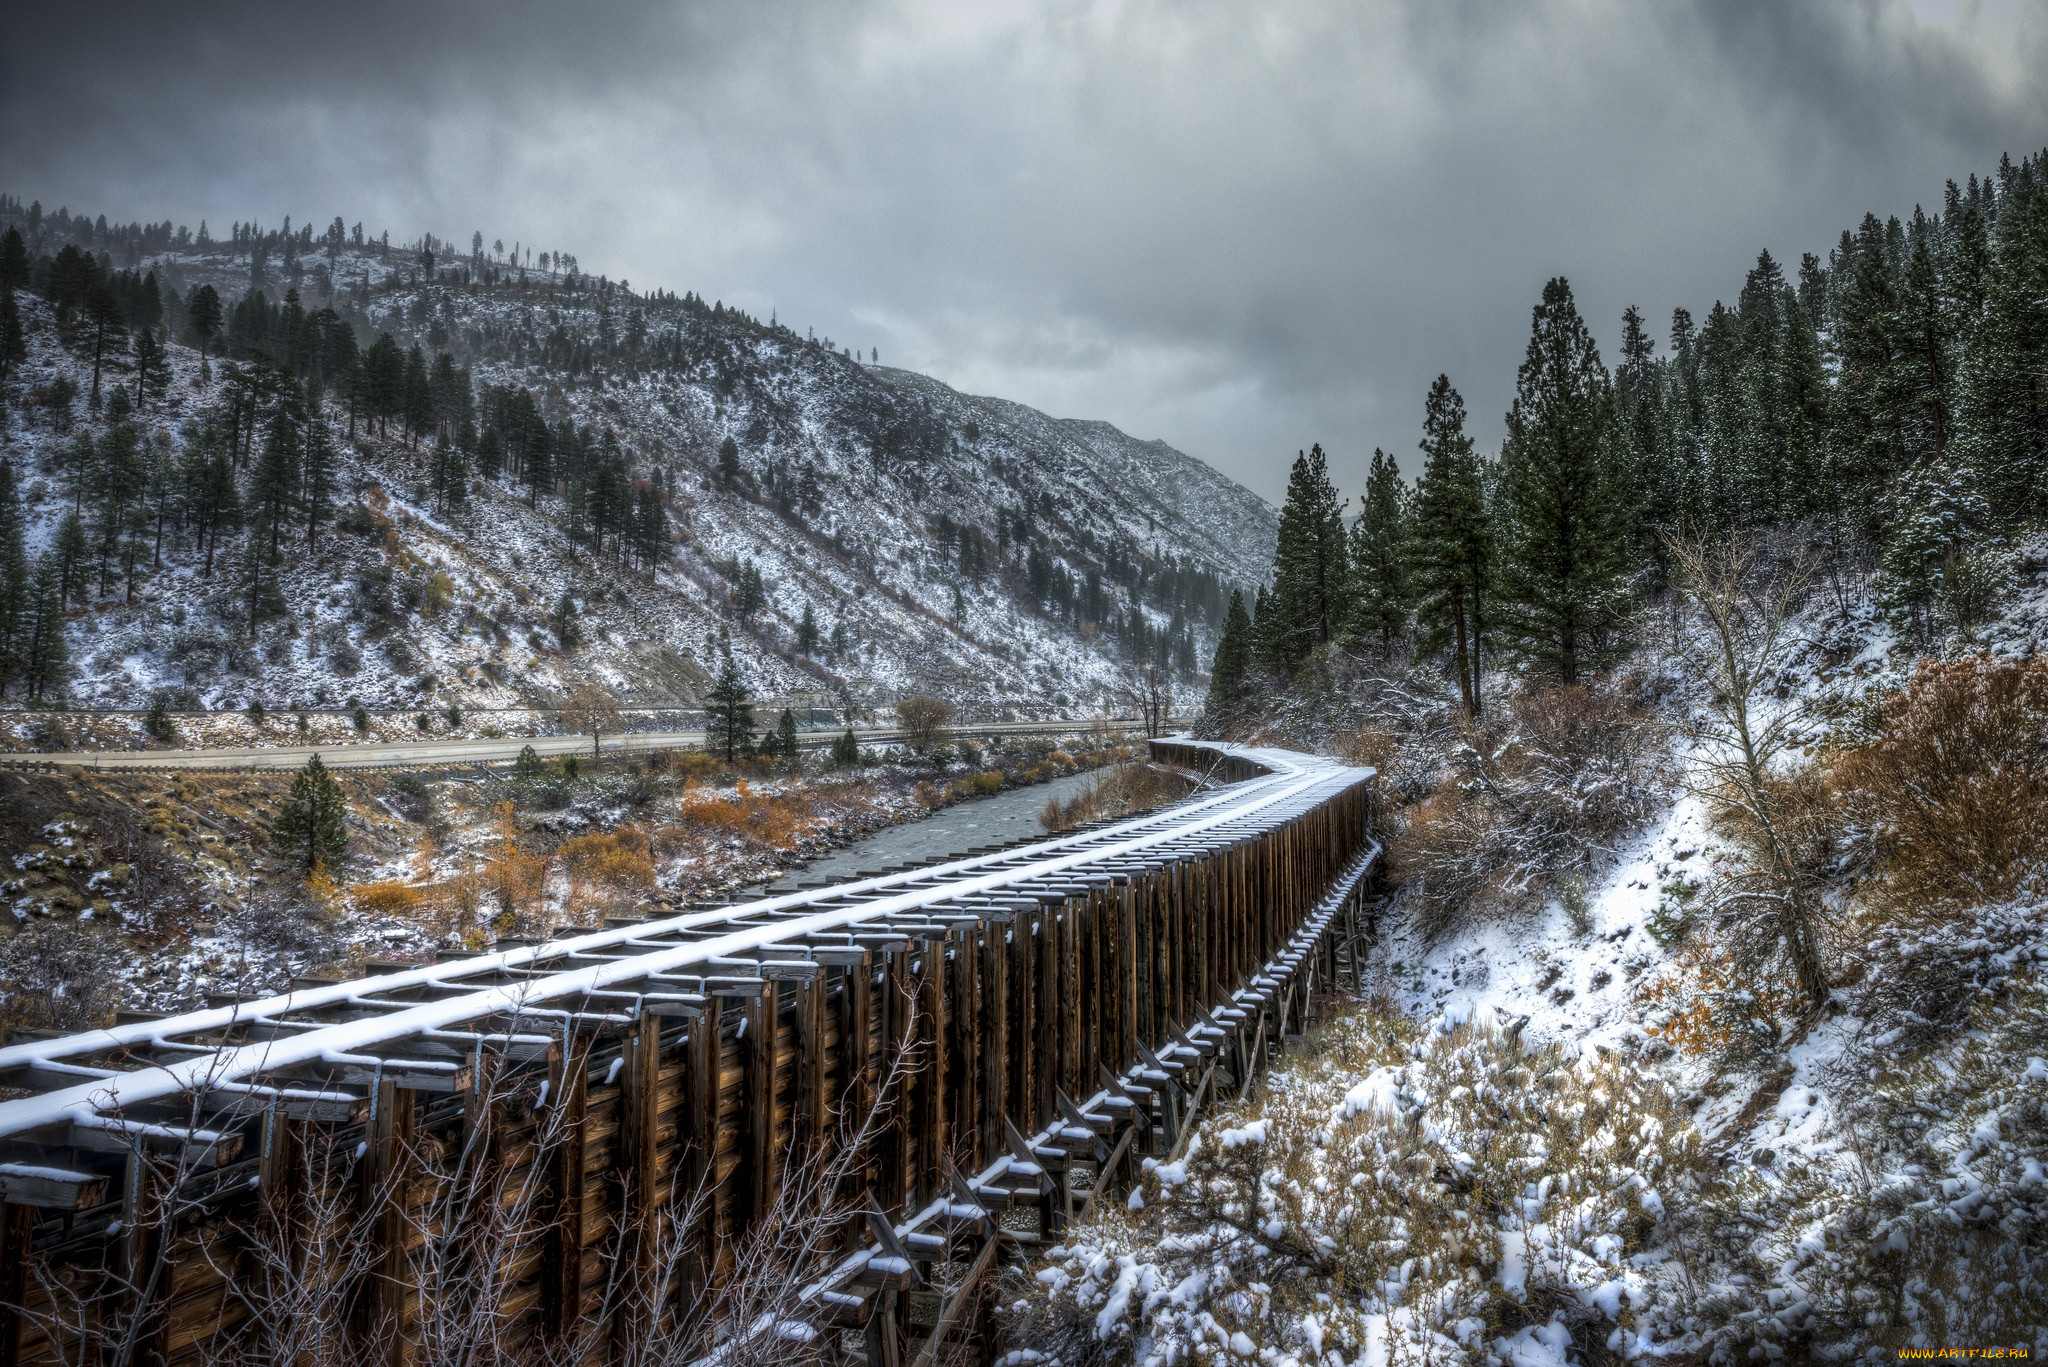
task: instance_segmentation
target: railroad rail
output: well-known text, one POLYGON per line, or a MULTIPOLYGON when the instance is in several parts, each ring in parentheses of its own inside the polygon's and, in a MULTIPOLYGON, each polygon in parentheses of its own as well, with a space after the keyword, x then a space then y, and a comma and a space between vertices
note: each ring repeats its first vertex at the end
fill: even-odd
POLYGON ((0 1055, 0 1362, 204 1363, 306 1353, 304 1319, 330 1325, 365 1363, 424 1360, 460 1299, 502 1354, 638 1363, 681 1305, 715 1300, 760 1270, 742 1263, 770 1231, 802 1222, 823 1171, 864 1206, 800 1248, 787 1295, 733 1332, 832 1337, 835 1353, 882 1367, 988 1347, 987 1266, 1053 1240, 1075 1206, 1134 1178, 1138 1154, 1170 1152, 1198 1107, 1227 1084, 1246 1094, 1276 1042, 1305 1028, 1315 991, 1329 984, 1379 852, 1370 835, 1373 773, 1301 754, 1154 740, 1154 756, 1228 781, 1164 809, 1041 841, 734 905, 606 923, 603 929, 337 981, 299 980, 290 992, 58 1038, 11 1038, 0 1055))

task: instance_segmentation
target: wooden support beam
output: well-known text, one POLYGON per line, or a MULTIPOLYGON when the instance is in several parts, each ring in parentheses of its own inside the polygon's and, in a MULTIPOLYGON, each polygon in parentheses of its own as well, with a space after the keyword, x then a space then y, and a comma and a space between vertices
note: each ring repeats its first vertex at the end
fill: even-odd
POLYGON ((638 1027, 626 1042, 622 1057, 619 1123, 620 1224, 624 1255, 631 1259, 629 1290, 616 1321, 614 1354, 621 1362, 630 1358, 630 1344, 643 1339, 652 1327, 657 1255, 665 1236, 666 1211, 659 1197, 659 1137, 657 1120, 661 1095, 661 1016, 643 1009, 638 1027))
POLYGON ((24 1315, 20 1308, 26 1300, 36 1208, 10 1201, 0 1205, 0 1367, 19 1367, 24 1315))
POLYGON ((781 997, 778 983, 768 982, 759 996, 746 1000, 743 1006, 745 1075, 743 1102, 746 1132, 747 1195, 742 1222, 749 1227, 766 1216, 778 1191, 781 1160, 775 1117, 775 1088, 779 1056, 779 1021, 781 997))
POLYGON ((543 1332, 558 1341, 573 1331, 582 1309, 582 1278, 581 1227, 587 1184, 584 1137, 589 1057, 594 1040, 569 1035, 549 1076, 549 1115, 544 1128, 551 1142, 544 1158, 549 1163, 549 1223, 541 1258, 540 1308, 543 1332))

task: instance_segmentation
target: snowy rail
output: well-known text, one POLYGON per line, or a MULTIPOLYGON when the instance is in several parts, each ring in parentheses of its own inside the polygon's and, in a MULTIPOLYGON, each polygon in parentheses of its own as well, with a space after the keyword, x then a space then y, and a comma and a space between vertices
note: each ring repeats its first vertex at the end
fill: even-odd
MULTIPOLYGON (((1004 1230, 1008 1242, 1053 1238, 1076 1200, 1070 1170, 1105 1188, 1146 1149, 1164 1150, 1224 1080, 1244 1090, 1276 1039, 1304 1029, 1312 994, 1337 968, 1329 927, 1354 913, 1379 851, 1369 838, 1372 772, 1303 755, 1176 741, 1153 743, 1159 759, 1206 769, 1231 784, 1146 815, 1016 847, 713 909, 608 924, 601 930, 337 982, 299 982, 289 994, 0 1047, 0 1303, 0 1363, 68 1360, 114 1330, 145 1343, 140 1360, 200 1361, 240 1320, 227 1287, 255 1213, 308 1200, 299 1160, 316 1146, 348 1157, 330 1176, 374 1202, 433 1180, 428 1154, 457 1150, 477 1126, 536 1129, 545 1113, 553 1139, 506 1150, 559 1216, 506 1292, 505 1310, 534 1341, 568 1335, 619 1300, 605 1241, 634 1228, 643 1261, 677 1210, 697 1210, 697 1228, 675 1229, 707 1276, 718 1276, 722 1246, 772 1210, 790 1164, 835 1142, 845 1122, 880 1114, 859 1155, 870 1237, 818 1270, 795 1311, 815 1327, 865 1327, 871 1364, 897 1360, 909 1287, 995 1238, 998 1211, 1035 1211, 1035 1235, 1004 1230), (66 1306, 30 1264, 114 1287, 66 1306), (166 1275, 136 1274, 152 1258, 166 1275)), ((356 1313, 368 1340, 403 1346, 417 1330, 416 1227, 385 1219, 356 1313)))

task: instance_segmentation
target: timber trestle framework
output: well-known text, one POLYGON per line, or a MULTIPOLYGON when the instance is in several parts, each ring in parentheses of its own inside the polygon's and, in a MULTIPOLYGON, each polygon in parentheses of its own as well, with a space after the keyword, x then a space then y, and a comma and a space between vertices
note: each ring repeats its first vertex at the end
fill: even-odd
POLYGON ((1332 922, 1350 920, 1374 863, 1371 772, 1293 753, 1177 741, 1153 742, 1154 757, 1230 782, 1158 811, 1051 839, 732 906, 607 924, 601 931, 328 983, 64 1038, 9 1040, 0 1060, 0 1362, 216 1363, 268 1333, 291 1308, 334 1318, 299 1290, 264 1303, 282 1265, 349 1285, 341 1323, 356 1364, 417 1360, 453 1264, 432 1252, 461 1233, 432 1193, 464 1146, 487 1133, 493 1219, 517 1197, 533 1211, 531 1236, 507 1233, 463 1282, 490 1288, 484 1314, 499 1345, 540 1357, 573 1338, 584 1361, 648 1361, 648 1321, 708 1284, 714 1304, 745 1233, 777 1215, 785 1180, 861 1128, 849 1166, 864 1216, 846 1218, 773 1309, 773 1333, 832 1333, 836 1351, 886 1367, 987 1346, 987 1297, 972 1286, 996 1255, 1051 1243, 1081 1198, 1133 1181, 1139 1154, 1168 1152, 1198 1107, 1227 1084, 1243 1095, 1274 1043, 1307 1027, 1310 995, 1337 971, 1332 922), (275 1256, 294 1220, 333 1219, 348 1215, 346 1244, 275 1256))

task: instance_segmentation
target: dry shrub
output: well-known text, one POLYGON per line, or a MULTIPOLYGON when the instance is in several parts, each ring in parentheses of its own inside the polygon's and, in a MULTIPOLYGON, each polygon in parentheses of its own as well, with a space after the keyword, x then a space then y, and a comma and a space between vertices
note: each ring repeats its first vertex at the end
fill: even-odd
POLYGON ((67 920, 34 920, 0 944, 0 1027, 71 1032, 104 1026, 122 1003, 124 985, 116 972, 125 957, 117 951, 119 940, 111 930, 67 920))
POLYGON ((637 829, 627 828, 615 833, 594 833, 576 837, 564 842, 556 851, 557 856, 572 878, 580 882, 593 882, 616 888, 645 888, 654 882, 654 870, 648 837, 637 829))
POLYGON ((497 906, 493 927, 501 936, 530 933, 537 926, 533 913, 545 888, 548 866, 547 857, 525 851, 519 844, 515 809, 510 802, 500 802, 494 810, 500 826, 483 873, 483 885, 497 906))
POLYGON ((1980 657, 1952 662, 1924 661, 1905 688, 1887 700, 1876 735, 1836 757, 1830 775, 1849 813, 1869 828, 1880 883, 1879 899, 1888 911, 1901 912, 1933 905, 1994 902, 2012 896, 2048 850, 2048 658, 2008 663, 1980 657))
POLYGON ((1701 1145, 1661 1081, 1617 1056, 1525 1044, 1517 1030, 1485 1022, 1426 1028, 1396 1013, 1362 1013, 1317 1032, 1260 1104, 1231 1106, 1201 1125, 1182 1161, 1148 1166, 1135 1212, 1107 1202, 1101 1218, 1068 1231, 1044 1263, 1006 1285, 1008 1344, 1054 1362, 1123 1361, 1153 1353, 1159 1362, 1190 1362, 1473 1361, 1458 1345, 1492 1345, 1498 1361, 1563 1361, 1533 1339, 1564 1338, 1584 1361, 1643 1325, 1647 1286, 1635 1254, 1650 1249, 1669 1193, 1702 1167, 1701 1145))
POLYGON ((679 818, 686 827, 735 836, 773 851, 793 848, 819 821, 817 796, 809 790, 759 795, 743 779, 729 798, 687 781, 679 802, 679 818))
POLYGON ((1690 942, 1678 950, 1667 970, 1638 984, 1633 1000, 1649 1021, 1647 1032, 1687 1055, 1736 1067, 1762 1059, 1777 1047, 1784 1024, 1797 1017, 1799 1004, 1794 994, 1764 975, 1746 971, 1743 964, 1716 946, 1690 942))
POLYGON ((1049 799, 1039 815, 1040 824, 1050 832, 1065 831, 1086 823, 1141 812, 1185 796, 1194 789, 1194 780, 1177 770, 1140 761, 1128 761, 1100 770, 1085 788, 1063 803, 1057 798, 1049 799))
POLYGON ((1409 896, 1411 910, 1425 931, 1441 934, 1466 914, 1515 910, 1547 894, 1559 879, 1585 868, 1643 821, 1663 798, 1665 733, 1645 707, 1631 698, 1578 686, 1531 688, 1515 700, 1506 717, 1489 720, 1455 749, 1452 771, 1414 808, 1389 847, 1389 871, 1409 896))
POLYGON ((1953 1345, 2048 1344, 2048 1280, 2042 1255, 2048 1212, 2040 1174, 2048 1162, 2048 1082, 2040 1061, 2048 1052, 2048 996, 2038 982, 2019 974, 2004 993, 1981 995, 1972 1003, 1966 1029, 1944 1032, 1933 1048, 1873 1055, 1868 1087, 1842 1100, 1844 1145, 1788 1146, 1775 1154, 1772 1172, 1732 1163, 1701 1188, 1680 1214, 1680 1252, 1690 1247, 1715 1265, 1681 1307, 1700 1334, 1689 1361, 1894 1361, 1908 1349, 1960 1358, 1953 1345))
POLYGON ((418 910, 422 900, 421 890, 413 885, 402 880, 382 880, 363 884, 354 889, 351 898, 357 911, 370 915, 401 916, 418 910))

